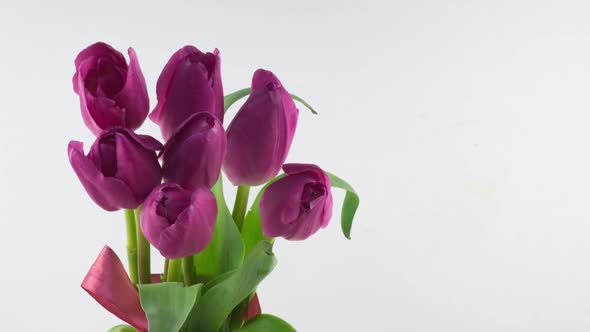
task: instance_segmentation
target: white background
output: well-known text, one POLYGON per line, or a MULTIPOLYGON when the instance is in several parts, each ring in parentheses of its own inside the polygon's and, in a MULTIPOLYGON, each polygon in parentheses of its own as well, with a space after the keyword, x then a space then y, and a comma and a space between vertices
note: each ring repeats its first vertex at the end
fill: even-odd
MULTIPOLYGON (((277 242, 278 267, 259 289, 263 310, 283 317, 301 331, 466 331, 589 331, 590 327, 590 25, 590 2, 586 1, 216 1, 70 1, 1 1, 0 6, 0 327, 2 331, 105 331, 118 322, 78 287, 83 277, 104 243, 125 257, 123 213, 105 213, 90 201, 67 162, 66 145, 73 138, 91 145, 93 137, 81 121, 77 97, 72 90, 73 60, 79 50, 96 41, 106 41, 124 52, 130 45, 136 49, 155 105, 155 82, 169 56, 182 45, 193 44, 203 50, 221 49, 224 88, 227 93, 248 86, 253 71, 261 67, 275 71, 288 89, 310 101, 321 114, 314 116, 303 108, 289 162, 314 162, 350 181, 361 195, 361 204, 350 242, 341 235, 336 212, 330 226, 306 242, 277 242)), ((160 137, 156 126, 148 121, 141 131, 160 137)), ((344 195, 336 192, 337 209, 344 195)))

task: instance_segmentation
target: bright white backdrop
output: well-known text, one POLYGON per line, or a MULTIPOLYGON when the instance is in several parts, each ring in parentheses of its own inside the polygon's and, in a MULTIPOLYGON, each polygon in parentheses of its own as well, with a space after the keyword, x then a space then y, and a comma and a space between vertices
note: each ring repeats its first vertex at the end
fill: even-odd
MULTIPOLYGON (((91 203, 72 172, 66 158, 66 144, 72 138, 91 144, 92 136, 83 125, 71 83, 74 57, 82 47, 101 39, 124 51, 130 45, 137 50, 154 105, 155 82, 163 65, 177 48, 190 43, 204 50, 221 49, 225 89, 227 93, 248 86, 252 72, 259 67, 274 70, 288 89, 310 101, 321 114, 315 117, 303 109, 289 162, 314 162, 352 182, 361 194, 361 204, 350 242, 340 234, 337 212, 330 227, 305 242, 276 244, 279 265, 259 290, 263 309, 285 318, 301 331, 466 331, 588 331, 590 327, 590 201, 590 3, 586 1, 260 1, 70 1, 5 1, 0 2, 0 216, 0 313, 2 330, 39 331, 105 331, 117 322, 77 286, 104 243, 124 255, 123 213, 105 213, 91 203)), ((149 121, 141 131, 158 136, 157 128, 149 121)), ((337 194, 337 207, 343 195, 337 194)))

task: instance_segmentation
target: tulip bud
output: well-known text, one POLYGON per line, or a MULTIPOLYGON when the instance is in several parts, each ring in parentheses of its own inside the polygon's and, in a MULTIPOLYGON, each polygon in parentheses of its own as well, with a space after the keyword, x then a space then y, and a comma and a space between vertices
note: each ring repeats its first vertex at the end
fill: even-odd
POLYGON ((213 53, 204 53, 192 46, 185 46, 173 54, 161 73, 157 82, 156 92, 158 102, 154 110, 150 115, 150 119, 159 125, 163 136, 167 140, 178 127, 193 114, 200 112, 208 112, 216 116, 219 120, 223 122, 223 94, 220 67, 219 51, 215 49, 213 53))
POLYGON ((209 113, 202 112, 193 115, 171 136, 161 153, 163 160, 163 175, 166 182, 179 183, 182 187, 192 190, 201 187, 212 188, 219 176, 226 148, 226 141, 225 132, 220 121, 209 113))
POLYGON ((290 96, 276 76, 269 71, 258 69, 253 76, 250 96, 240 109, 227 129, 227 153, 223 167, 228 179, 235 185, 259 185, 265 183, 278 173, 287 156, 292 141, 294 136, 299 112, 290 96))
POLYGON ((123 55, 107 44, 100 42, 92 45, 81 51, 75 59, 76 72, 73 77, 73 83, 74 91, 79 95, 83 120, 87 127, 97 136, 104 130, 114 127, 122 127, 134 130, 141 126, 149 112, 149 102, 146 83, 140 68, 135 51, 129 47, 128 52, 130 60, 128 66, 123 55))
POLYGON ((112 128, 99 135, 90 150, 88 155, 84 156, 83 146, 81 142, 71 141, 68 146, 68 152, 70 163, 79 179, 93 201, 107 211, 114 211, 122 208, 129 209, 135 209, 141 204, 154 187, 161 182, 161 168, 158 162, 156 150, 162 150, 162 144, 150 136, 138 135, 127 129, 121 128, 112 128))
POLYGON ((333 202, 331 192, 330 180, 327 174, 316 165, 306 164, 284 164, 283 169, 287 175, 269 185, 262 195, 259 207, 263 232, 265 237, 281 237, 291 240, 304 240, 322 228, 327 226, 332 215, 333 202))
POLYGON ((149 242, 160 251, 163 256, 172 259, 194 255, 204 249, 212 239, 217 213, 217 207, 214 195, 208 188, 201 187, 191 192, 174 183, 164 183, 153 190, 144 203, 140 217, 142 230, 149 242))

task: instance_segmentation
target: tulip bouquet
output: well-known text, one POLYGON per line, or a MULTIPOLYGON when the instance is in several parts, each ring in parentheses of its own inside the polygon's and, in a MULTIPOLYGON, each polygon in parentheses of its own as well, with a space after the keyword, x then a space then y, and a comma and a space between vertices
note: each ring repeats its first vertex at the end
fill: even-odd
POLYGON ((343 234, 349 239, 352 221, 360 200, 353 188, 343 180, 313 164, 284 164, 295 133, 299 112, 294 101, 299 102, 315 112, 304 100, 289 93, 272 72, 260 69, 254 73, 250 87, 224 96, 221 81, 219 51, 205 53, 192 46, 183 47, 172 55, 158 79, 156 88, 157 104, 149 116, 160 128, 165 145, 151 136, 135 133, 149 114, 149 104, 147 87, 134 50, 129 47, 129 63, 119 51, 104 43, 96 43, 81 51, 75 59, 74 90, 79 97, 82 117, 87 127, 97 136, 86 155, 81 142, 71 141, 67 150, 71 166, 89 196, 98 206, 108 211, 124 210, 127 245, 127 270, 112 249, 105 246, 82 282, 82 287, 102 306, 127 324, 115 326, 110 331, 190 332, 249 331, 296 331, 279 317, 261 313, 256 291, 258 285, 273 269, 276 263, 273 251, 274 239, 304 240, 328 225, 332 215, 333 202, 331 190, 336 187, 346 190, 341 217, 343 234), (226 177, 237 188, 233 212, 227 206, 222 187, 222 168, 226 177), (150 258, 152 245, 164 258, 163 273, 153 274, 150 258), (226 129, 223 125, 225 112, 236 102, 249 96, 226 129), (250 187, 261 187, 248 210, 250 187))

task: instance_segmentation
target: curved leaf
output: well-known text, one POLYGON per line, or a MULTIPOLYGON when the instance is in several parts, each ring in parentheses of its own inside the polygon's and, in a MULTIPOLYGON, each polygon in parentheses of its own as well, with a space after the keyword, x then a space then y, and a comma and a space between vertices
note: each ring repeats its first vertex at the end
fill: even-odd
POLYGON ((276 260, 272 252, 270 243, 266 242, 260 242, 254 247, 249 255, 245 259, 243 264, 231 275, 226 279, 211 288, 203 294, 190 317, 187 321, 187 331, 212 332, 217 332, 224 323, 234 308, 238 305, 251 294, 253 293, 257 286, 273 269, 276 264, 276 260))
POLYGON ((234 92, 224 96, 224 113, 236 102, 240 99, 250 94, 251 88, 246 88, 234 92))
POLYGON ((222 282, 226 280, 236 272, 237 271, 233 270, 222 274, 214 278, 203 285, 202 291, 203 295, 205 293, 215 286, 222 282))
POLYGON ((333 174, 328 173, 331 182, 331 186, 346 190, 346 193, 342 207, 341 216, 341 224, 342 230, 346 238, 350 239, 350 235, 354 216, 358 207, 359 203, 359 197, 355 190, 352 187, 352 186, 342 179, 333 174))
MULTIPOLYGON (((224 96, 224 113, 236 102, 242 98, 250 94, 252 88, 246 88, 239 90, 224 96)), ((299 102, 305 106, 314 114, 319 114, 315 110, 311 105, 301 98, 293 94, 289 94, 294 100, 299 102)))
POLYGON ((317 112, 311 105, 301 98, 293 94, 290 94, 290 95, 294 100, 299 102, 305 106, 314 114, 318 114, 317 112))
POLYGON ((289 324, 283 320, 275 316, 270 315, 266 314, 261 314, 249 321, 242 327, 232 331, 239 332, 265 332, 269 331, 276 332, 296 332, 296 330, 289 324))
POLYGON ((108 330, 108 332, 136 332, 137 330, 133 327, 128 325, 122 324, 123 325, 118 325, 108 330))
POLYGON ((259 207, 260 200, 265 189, 271 184, 277 180, 285 176, 285 174, 282 174, 268 181, 260 190, 245 217, 241 233, 244 244, 245 255, 247 255, 257 243, 263 240, 272 241, 272 239, 263 237, 259 207))
POLYGON ((242 262, 244 255, 244 248, 240 233, 233 220, 231 214, 223 196, 222 177, 220 177, 212 190, 216 198, 218 209, 218 213, 213 238, 208 246, 202 251, 194 256, 194 260, 197 271, 199 277, 203 276, 213 278, 219 275, 237 268, 242 262))
POLYGON ((186 331, 183 327, 191 311, 200 298, 202 283, 188 287, 183 287, 182 283, 168 282, 170 283, 148 284, 139 284, 139 289, 141 304, 145 312, 148 319, 150 332, 171 332, 186 331))

